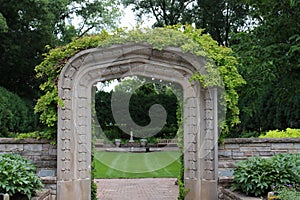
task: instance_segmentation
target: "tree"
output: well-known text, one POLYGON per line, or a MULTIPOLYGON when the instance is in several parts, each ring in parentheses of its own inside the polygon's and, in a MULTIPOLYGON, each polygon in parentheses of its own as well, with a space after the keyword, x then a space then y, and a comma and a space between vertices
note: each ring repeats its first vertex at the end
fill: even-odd
POLYGON ((3 16, 1 12, 0 13, 0 32, 6 32, 8 28, 6 22, 6 20, 3 16))
POLYGON ((187 16, 188 18, 183 22, 195 23, 196 27, 205 29, 205 32, 211 34, 212 38, 216 40, 221 45, 230 46, 230 34, 240 31, 243 27, 247 26, 248 14, 249 7, 244 0, 197 0, 196 6, 194 6, 191 12, 191 17, 187 16))
POLYGON ((130 0, 122 0, 124 6, 133 5, 133 10, 139 18, 140 17, 150 15, 156 19, 154 26, 174 25, 179 23, 184 24, 195 24, 195 27, 205 29, 205 33, 208 33, 221 45, 229 46, 230 34, 232 32, 237 32, 243 28, 246 24, 248 19, 247 16, 249 8, 245 1, 235 0, 149 0, 142 0, 138 1, 130 0))
MULTIPOLYGON (((135 123, 141 126, 147 126, 150 122, 150 118, 148 114, 150 107, 156 104, 162 105, 167 112, 167 116, 166 123, 162 129, 163 130, 158 129, 159 133, 154 136, 159 137, 174 137, 177 131, 177 120, 176 115, 178 100, 172 91, 171 87, 165 84, 153 83, 150 81, 146 81, 146 79, 141 77, 132 77, 124 80, 119 84, 115 86, 114 94, 121 97, 116 99, 121 101, 116 104, 124 104, 122 96, 123 97, 126 95, 132 95, 130 99, 129 108, 130 116, 135 123)), ((109 134, 118 132, 119 135, 122 136, 122 131, 115 126, 116 123, 112 113, 112 107, 111 109, 112 100, 112 92, 105 92, 101 90, 97 92, 95 97, 96 103, 95 102, 96 113, 101 127, 104 132, 108 132, 109 134)), ((123 109, 122 105, 118 110, 123 109)), ((125 137, 129 135, 124 134, 124 138, 125 137)))
POLYGON ((174 25, 180 23, 185 12, 187 12, 193 4, 193 0, 149 0, 151 1, 145 0, 141 0, 137 1, 133 0, 123 0, 123 5, 127 6, 130 5, 134 5, 133 11, 135 11, 138 17, 141 18, 142 16, 151 14, 155 17, 156 21, 155 26, 156 26, 174 25))
POLYGON ((299 35, 300 25, 299 19, 300 15, 300 1, 273 1, 251 1, 251 16, 257 23, 255 27, 247 32, 237 34, 234 38, 236 43, 233 47, 234 50, 240 58, 240 64, 238 67, 239 71, 246 80, 247 84, 239 90, 240 99, 241 119, 242 122, 239 131, 247 130, 260 132, 272 129, 285 129, 289 127, 295 128, 300 126, 300 109, 299 105, 300 99, 300 43, 299 35))
POLYGON ((117 9, 118 1, 107 0, 103 1, 98 0, 90 1, 78 0, 74 1, 70 0, 59 0, 55 1, 49 0, 37 0, 15 1, 0 0, 0 30, 4 28, 6 31, 0 31, 0 72, 1 76, 0 85, 18 94, 19 96, 31 99, 38 97, 38 87, 39 83, 35 78, 34 68, 42 59, 42 55, 50 50, 44 46, 53 47, 65 44, 71 41, 74 36, 81 36, 91 31, 98 31, 103 28, 113 27, 120 13, 117 9), (78 24, 69 24, 76 15, 80 19, 78 24))

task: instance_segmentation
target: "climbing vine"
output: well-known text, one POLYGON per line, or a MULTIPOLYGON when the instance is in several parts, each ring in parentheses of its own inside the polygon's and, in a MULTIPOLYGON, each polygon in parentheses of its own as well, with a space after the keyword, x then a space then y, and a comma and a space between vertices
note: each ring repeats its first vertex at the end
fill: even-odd
POLYGON ((73 41, 65 46, 55 48, 50 50, 45 56, 43 62, 36 67, 37 77, 45 81, 39 86, 43 93, 39 99, 35 107, 35 112, 40 113, 40 118, 41 122, 47 125, 51 130, 51 138, 56 139, 57 111, 57 105, 61 103, 57 91, 57 79, 62 69, 68 60, 77 53, 83 50, 95 47, 108 47, 114 44, 136 43, 145 42, 153 46, 154 49, 161 50, 169 46, 181 48, 183 52, 187 52, 199 56, 205 57, 207 63, 205 67, 207 74, 195 73, 192 79, 200 81, 203 87, 219 86, 224 87, 226 92, 224 97, 227 110, 226 115, 226 119, 222 125, 222 129, 224 133, 228 133, 229 127, 233 126, 239 122, 239 110, 237 106, 238 100, 238 95, 235 90, 238 86, 244 84, 244 80, 238 73, 236 68, 237 62, 236 58, 232 56, 232 51, 228 48, 220 46, 207 34, 203 34, 201 29, 196 29, 190 26, 172 26, 172 27, 149 29, 140 29, 130 30, 118 29, 114 32, 110 34, 104 31, 97 35, 88 36, 73 40, 73 41))

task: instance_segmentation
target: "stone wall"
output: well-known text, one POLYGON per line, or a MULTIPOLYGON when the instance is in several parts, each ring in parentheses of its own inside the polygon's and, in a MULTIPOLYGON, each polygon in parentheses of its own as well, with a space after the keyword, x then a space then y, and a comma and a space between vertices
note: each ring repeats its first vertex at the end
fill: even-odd
MULTIPOLYGON (((235 138, 233 139, 226 139, 223 145, 219 145, 219 184, 222 188, 219 188, 219 191, 231 184, 233 171, 238 161, 244 160, 252 156, 258 155, 264 157, 270 157, 276 154, 283 153, 300 153, 300 138, 288 139, 270 139, 248 138, 235 138)), ((56 195, 56 178, 57 152, 56 145, 51 145, 48 140, 41 140, 27 139, 17 140, 9 138, 0 138, 0 153, 16 153, 31 160, 37 167, 37 172, 41 177, 47 189, 51 189, 51 194, 56 195)), ((231 193, 227 191, 228 192, 220 195, 230 196, 231 193)))
POLYGON ((218 154, 219 162, 219 198, 220 200, 233 199, 249 199, 247 198, 238 198, 236 193, 231 192, 227 189, 232 184, 233 180, 233 172, 237 162, 241 161, 253 156, 259 156, 263 157, 268 158, 274 155, 282 153, 300 153, 300 138, 278 138, 274 139, 266 138, 235 138, 231 139, 226 139, 223 145, 219 145, 219 156, 218 154))
POLYGON ((235 138, 231 139, 226 139, 224 144, 219 145, 219 177, 228 177, 232 176, 233 170, 236 166, 236 162, 243 160, 245 160, 250 157, 255 156, 259 156, 267 158, 272 156, 276 154, 285 153, 300 153, 300 138, 278 138, 274 139, 266 138, 235 138))
POLYGON ((50 189, 52 194, 55 195, 56 191, 56 176, 57 156, 57 152, 56 145, 51 145, 49 141, 47 140, 23 139, 18 140, 11 138, 0 138, 0 154, 9 153, 14 153, 19 154, 24 157, 32 161, 37 168, 37 173, 41 178, 44 184, 45 184, 45 188, 50 189))
POLYGON ((228 189, 222 188, 222 197, 219 197, 219 200, 261 200, 261 198, 251 197, 249 197, 241 193, 237 192, 233 192, 228 189))

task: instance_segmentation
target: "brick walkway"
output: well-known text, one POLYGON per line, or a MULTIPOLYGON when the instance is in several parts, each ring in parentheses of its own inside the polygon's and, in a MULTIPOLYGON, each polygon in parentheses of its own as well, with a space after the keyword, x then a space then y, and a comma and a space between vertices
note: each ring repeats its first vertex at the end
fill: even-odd
POLYGON ((177 200, 178 196, 178 187, 179 186, 175 185, 176 178, 148 178, 144 179, 95 179, 98 188, 97 193, 97 197, 101 200, 177 200))

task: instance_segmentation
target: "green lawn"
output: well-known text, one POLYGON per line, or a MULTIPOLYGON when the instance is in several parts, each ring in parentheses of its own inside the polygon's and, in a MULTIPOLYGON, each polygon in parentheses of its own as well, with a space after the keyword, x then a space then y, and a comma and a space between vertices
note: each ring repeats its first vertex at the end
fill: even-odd
POLYGON ((94 154, 95 174, 95 178, 151 178, 163 178, 178 177, 180 169, 180 165, 179 158, 181 154, 179 151, 166 151, 162 152, 140 153, 131 153, 109 152, 97 152, 94 154))

